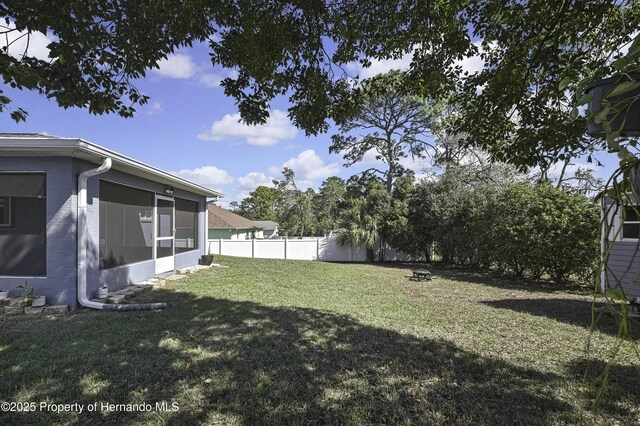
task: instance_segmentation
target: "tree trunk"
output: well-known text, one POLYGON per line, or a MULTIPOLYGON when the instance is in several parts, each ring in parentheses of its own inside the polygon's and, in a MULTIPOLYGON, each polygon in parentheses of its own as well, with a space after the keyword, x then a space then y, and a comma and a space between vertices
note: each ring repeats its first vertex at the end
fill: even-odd
POLYGON ((366 250, 366 254, 367 260, 369 263, 373 263, 374 261, 374 252, 373 247, 367 247, 366 250))

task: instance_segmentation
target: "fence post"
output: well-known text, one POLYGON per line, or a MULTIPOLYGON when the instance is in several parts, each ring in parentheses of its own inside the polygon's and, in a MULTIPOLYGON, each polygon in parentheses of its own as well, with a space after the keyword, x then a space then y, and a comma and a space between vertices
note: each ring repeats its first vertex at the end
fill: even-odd
POLYGON ((285 237, 284 241, 285 245, 284 250, 284 260, 287 260, 288 241, 288 237, 285 237))
POLYGON ((353 262, 353 246, 350 245, 349 248, 349 261, 352 262, 353 262))
POLYGON ((320 239, 319 237, 315 240, 317 240, 316 249, 316 260, 320 260, 319 256, 320 246, 320 239))
POLYGON ((220 238, 219 241, 219 255, 223 255, 222 250, 222 238, 220 238))
POLYGON ((255 238, 253 238, 252 241, 252 258, 255 258, 255 238))

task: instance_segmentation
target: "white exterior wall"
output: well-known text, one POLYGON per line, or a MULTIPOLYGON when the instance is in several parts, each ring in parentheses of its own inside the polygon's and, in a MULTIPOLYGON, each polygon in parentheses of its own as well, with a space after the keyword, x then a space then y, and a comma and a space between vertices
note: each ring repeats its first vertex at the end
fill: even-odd
POLYGON ((614 288, 621 286, 627 298, 640 297, 640 239, 622 239, 622 211, 620 207, 613 204, 610 198, 606 198, 603 207, 603 214, 606 218, 603 228, 601 246, 602 256, 608 256, 601 278, 603 281, 601 285, 602 292, 608 288, 614 288))

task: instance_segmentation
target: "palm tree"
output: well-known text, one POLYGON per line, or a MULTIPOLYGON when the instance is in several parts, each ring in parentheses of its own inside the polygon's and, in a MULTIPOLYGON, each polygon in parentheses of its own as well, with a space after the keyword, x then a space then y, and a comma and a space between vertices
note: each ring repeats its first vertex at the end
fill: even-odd
POLYGON ((354 247, 364 245, 366 252, 367 260, 371 263, 374 259, 374 246, 380 237, 378 227, 377 219, 366 211, 366 202, 361 199, 354 199, 350 208, 339 218, 337 233, 337 240, 340 245, 354 247))

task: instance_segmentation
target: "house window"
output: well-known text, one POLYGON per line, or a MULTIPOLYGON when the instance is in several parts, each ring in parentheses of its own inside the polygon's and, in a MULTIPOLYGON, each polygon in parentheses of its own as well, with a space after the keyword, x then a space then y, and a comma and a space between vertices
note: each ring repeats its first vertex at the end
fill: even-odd
POLYGON ((154 195, 150 192, 101 180, 99 189, 100 193, 99 210, 99 257, 100 269, 106 269, 118 266, 153 259, 153 217, 154 195))
POLYGON ((639 221, 640 206, 624 206, 622 229, 622 239, 638 239, 640 235, 640 219, 639 221))
POLYGON ((11 197, 6 196, 4 197, 0 197, 0 227, 7 227, 11 226, 11 197))
POLYGON ((198 202, 175 198, 175 225, 176 229, 175 244, 175 253, 181 253, 198 249, 198 222, 199 206, 198 202))
POLYGON ((45 276, 47 255, 46 250, 46 175, 42 173, 0 173, 0 260, 0 276, 45 276))

